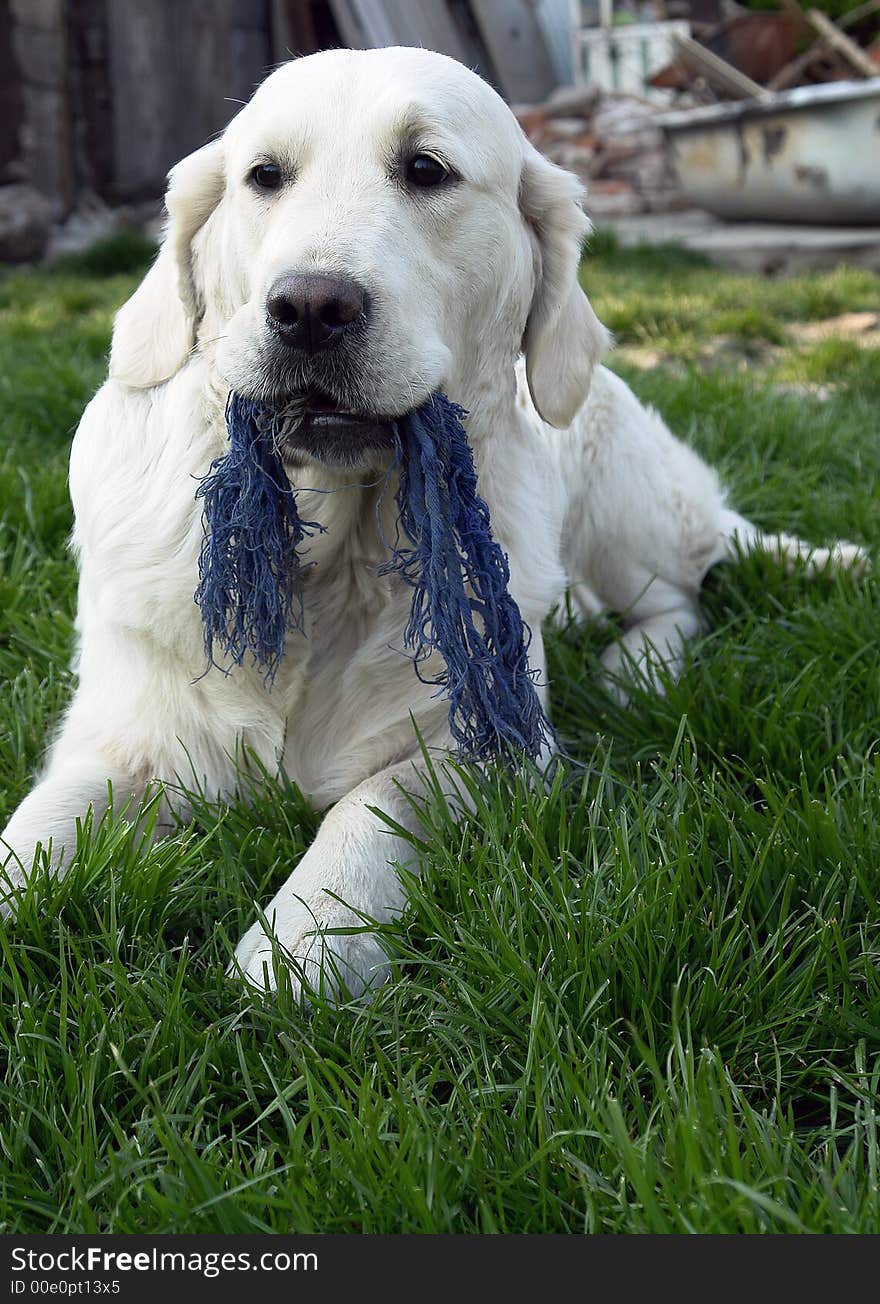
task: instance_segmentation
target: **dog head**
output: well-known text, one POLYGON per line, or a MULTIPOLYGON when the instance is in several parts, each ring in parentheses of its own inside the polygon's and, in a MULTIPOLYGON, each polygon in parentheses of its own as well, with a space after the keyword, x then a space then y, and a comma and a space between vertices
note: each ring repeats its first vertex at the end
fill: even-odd
POLYGON ((208 350, 228 387, 265 402, 298 404, 302 418, 293 437, 308 456, 357 459, 358 453, 387 439, 390 419, 410 411, 440 388, 468 407, 478 392, 512 384, 512 362, 524 350, 530 389, 537 409, 551 424, 567 425, 586 395, 593 366, 604 349, 606 336, 577 281, 580 249, 588 229, 578 180, 547 161, 529 145, 505 103, 479 77, 445 56, 417 49, 326 52, 286 64, 271 75, 218 139, 176 165, 169 176, 167 233, 156 263, 116 319, 110 375, 130 386, 151 386, 171 378, 196 347, 208 350))

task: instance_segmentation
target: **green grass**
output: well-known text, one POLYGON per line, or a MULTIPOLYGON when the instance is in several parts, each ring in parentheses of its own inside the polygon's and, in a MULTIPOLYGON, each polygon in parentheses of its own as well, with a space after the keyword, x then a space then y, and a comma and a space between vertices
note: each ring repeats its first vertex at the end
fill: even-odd
MULTIPOLYGON (((371 1003, 301 1012, 285 994, 263 1003, 223 977, 231 946, 313 837, 318 818, 293 788, 267 780, 231 808, 200 807, 197 826, 155 846, 122 819, 87 830, 87 851, 63 884, 48 884, 0 934, 3 1080, 0 1108, 0 1231, 879 1232, 877 1115, 880 1068, 880 696, 878 580, 804 579, 755 556, 710 576, 705 595, 708 628, 679 683, 661 700, 637 691, 628 712, 612 704, 595 679, 597 634, 571 626, 549 636, 555 712, 572 758, 543 791, 516 777, 459 778, 474 789, 475 815, 454 823, 439 800, 425 808, 423 838, 430 867, 401 923, 387 930, 394 976, 371 1003)), ((638 390, 725 472, 737 504, 767 526, 878 543, 878 353, 786 344, 785 323, 879 305, 879 279, 851 269, 780 283, 725 275, 680 255, 617 252, 608 242, 584 270, 598 310, 626 343, 676 349, 676 365, 626 371, 638 390), (718 333, 772 342, 776 352, 747 364, 697 365, 702 341, 718 333), (835 380, 827 402, 775 388, 781 374, 835 380)), ((112 311, 135 283, 136 248, 0 281, 0 820, 26 792, 50 723, 68 698, 74 575, 64 546, 70 523, 65 482, 66 450, 81 408, 102 377, 112 311)))

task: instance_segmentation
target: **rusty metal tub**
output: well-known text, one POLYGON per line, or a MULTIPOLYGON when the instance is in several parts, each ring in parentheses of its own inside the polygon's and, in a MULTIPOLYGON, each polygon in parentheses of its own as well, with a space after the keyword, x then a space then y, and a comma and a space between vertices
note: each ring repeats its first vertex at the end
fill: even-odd
POLYGON ((663 114, 654 121, 664 129, 685 193, 694 204, 725 218, 817 223, 880 224, 880 77, 865 81, 826 83, 746 100, 663 114))

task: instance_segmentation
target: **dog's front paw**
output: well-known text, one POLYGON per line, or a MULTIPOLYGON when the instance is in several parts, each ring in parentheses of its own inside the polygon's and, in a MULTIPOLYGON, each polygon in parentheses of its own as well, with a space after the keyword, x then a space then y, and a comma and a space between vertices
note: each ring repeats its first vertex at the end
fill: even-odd
POLYGON ((278 988, 280 971, 285 969, 294 995, 300 998, 306 997, 311 989, 335 1001, 346 995, 356 996, 384 981, 388 973, 388 957, 374 932, 330 897, 313 909, 299 900, 284 904, 273 902, 265 916, 269 931, 258 921, 245 934, 237 946, 230 973, 239 974, 252 986, 262 991, 275 992, 278 988))

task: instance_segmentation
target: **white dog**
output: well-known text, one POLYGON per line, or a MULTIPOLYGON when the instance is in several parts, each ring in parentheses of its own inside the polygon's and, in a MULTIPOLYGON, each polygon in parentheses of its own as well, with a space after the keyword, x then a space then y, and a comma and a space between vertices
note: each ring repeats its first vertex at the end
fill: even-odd
MULTIPOLYGON (((411 594, 398 577, 376 574, 387 553, 375 521, 380 482, 390 460, 387 424, 441 390, 469 411, 467 430, 496 537, 509 555, 512 592, 531 631, 530 661, 543 677, 542 622, 569 587, 584 612, 623 612, 626 632, 604 658, 612 670, 653 653, 673 668, 699 624, 697 596, 705 572, 740 543, 849 564, 861 556, 847 545, 819 553, 785 536, 769 541, 727 507, 716 476, 599 362, 609 342, 577 280, 581 246, 588 229, 579 182, 533 150, 502 100, 480 78, 449 58, 417 49, 325 52, 275 70, 221 136, 173 168, 167 197, 168 229, 158 260, 115 320, 109 379, 88 406, 73 443, 70 478, 79 566, 77 689, 40 779, 4 831, 7 877, 21 885, 42 851, 61 868, 76 850, 76 821, 89 809, 138 797, 153 780, 195 782, 221 800, 235 791, 237 765, 248 751, 270 770, 280 765, 327 815, 313 844, 264 911, 274 938, 309 978, 360 990, 383 973, 387 957, 375 937, 359 928, 364 916, 387 921, 403 904, 397 865, 412 860, 412 846, 370 811, 377 806, 405 829, 415 822, 400 782, 412 784, 422 758, 412 719, 431 754, 451 750, 446 703, 418 678, 401 645, 411 594), (298 394, 309 414, 284 454, 303 518, 323 522, 327 532, 311 540, 305 583, 305 634, 292 633, 274 685, 250 665, 206 673, 200 613, 193 600, 203 525, 196 484, 227 445, 223 408, 230 389, 269 401, 298 394)), ((236 949, 237 969, 257 985, 275 986, 271 938, 255 923, 236 949)), ((385 538, 394 538, 393 493, 381 498, 385 538)))

